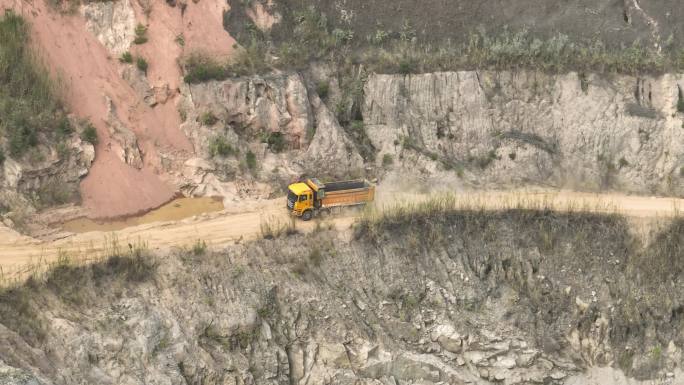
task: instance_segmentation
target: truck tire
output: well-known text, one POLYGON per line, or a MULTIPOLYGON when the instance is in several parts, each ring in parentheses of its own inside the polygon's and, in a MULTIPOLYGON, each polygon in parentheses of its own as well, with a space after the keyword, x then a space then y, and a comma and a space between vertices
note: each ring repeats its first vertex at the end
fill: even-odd
POLYGON ((308 221, 312 219, 313 215, 313 212, 311 210, 307 210, 302 214, 302 218, 304 221, 308 221))

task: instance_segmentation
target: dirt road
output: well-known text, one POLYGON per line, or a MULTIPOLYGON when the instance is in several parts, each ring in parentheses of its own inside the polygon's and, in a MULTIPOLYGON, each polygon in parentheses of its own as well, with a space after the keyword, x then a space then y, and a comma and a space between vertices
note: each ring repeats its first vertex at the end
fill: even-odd
MULTIPOLYGON (((123 249, 144 241, 150 249, 163 250, 173 247, 189 247, 200 238, 212 248, 256 237, 260 234, 262 224, 287 224, 290 220, 284 206, 284 198, 227 208, 221 212, 202 215, 175 222, 159 222, 141 225, 109 233, 99 232, 66 235, 61 239, 50 241, 42 241, 23 236, 5 227, 0 227, 0 266, 6 278, 24 274, 31 269, 56 259, 60 252, 90 258, 101 254, 111 247, 115 239, 123 249)), ((514 208, 539 208, 546 207, 558 210, 572 209, 576 211, 616 212, 637 218, 665 218, 679 215, 679 207, 684 208, 684 199, 661 198, 612 194, 595 194, 566 191, 541 191, 518 190, 514 191, 458 193, 456 204, 460 207, 483 207, 487 209, 514 208)), ((376 205, 381 210, 389 205, 424 200, 431 196, 426 194, 408 194, 380 191, 376 205)), ((333 215, 325 219, 341 230, 349 228, 360 211, 348 210, 333 215)), ((299 230, 308 231, 314 227, 316 223, 297 220, 296 225, 299 230)))

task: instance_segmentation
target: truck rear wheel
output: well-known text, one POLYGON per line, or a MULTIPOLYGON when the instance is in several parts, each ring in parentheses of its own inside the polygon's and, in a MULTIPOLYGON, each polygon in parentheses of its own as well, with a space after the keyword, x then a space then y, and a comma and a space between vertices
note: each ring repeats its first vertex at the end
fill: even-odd
POLYGON ((307 210, 302 214, 302 218, 304 221, 308 221, 312 219, 313 215, 313 214, 311 210, 307 210))

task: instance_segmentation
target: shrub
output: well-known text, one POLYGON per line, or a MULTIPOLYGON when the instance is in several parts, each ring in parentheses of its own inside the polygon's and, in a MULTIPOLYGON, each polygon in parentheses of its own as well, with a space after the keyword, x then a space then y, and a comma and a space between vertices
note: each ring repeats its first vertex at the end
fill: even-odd
POLYGON ((252 171, 256 170, 257 165, 257 161, 256 156, 250 149, 246 154, 245 160, 246 162, 247 167, 252 171))
POLYGON ((678 87, 678 94, 677 111, 681 113, 684 113, 684 95, 681 89, 681 88, 678 87))
POLYGON ((1 148, 0 150, 0 165, 1 167, 4 163, 5 159, 5 155, 3 150, 1 148))
POLYGON ((329 92, 329 83, 326 81, 322 80, 322 81, 317 82, 316 87, 317 94, 318 94, 320 98, 324 100, 327 99, 329 92))
POLYGON ((175 41, 178 45, 182 47, 185 46, 185 42, 184 35, 181 33, 176 36, 175 41))
POLYGON ((210 111, 206 111, 199 116, 199 120, 202 125, 208 126, 212 126, 218 122, 218 118, 210 111))
POLYGON ((123 63, 127 63, 131 64, 133 62, 133 58, 132 54, 128 51, 127 51, 123 53, 119 59, 119 61, 123 63))
POLYGON ((629 162, 623 157, 621 157, 618 162, 618 166, 620 169, 629 165, 629 162))
POLYGON ((212 157, 218 156, 225 157, 232 155, 235 153, 234 149, 232 147, 223 136, 215 136, 210 142, 209 151, 212 157))
POLYGON ((230 76, 226 66, 220 64, 212 58, 206 55, 198 53, 193 53, 185 61, 184 66, 185 72, 184 81, 187 83, 199 83, 211 80, 222 80, 230 76))
POLYGON ((390 154, 384 154, 383 157, 382 161, 382 165, 385 167, 388 167, 392 165, 394 161, 393 156, 390 154))
POLYGON ((82 130, 80 137, 82 141, 88 142, 94 145, 98 144, 98 136, 96 128, 89 122, 86 122, 83 131, 82 130))
POLYGON ((142 44, 147 43, 148 39, 146 35, 147 31, 147 27, 139 23, 135 28, 135 35, 134 44, 142 44))
POLYGON ((279 153, 285 150, 286 144, 285 137, 279 132, 270 132, 266 137, 265 141, 268 145, 268 148, 275 153, 279 153))
POLYGON ((59 121, 57 128, 57 131, 58 137, 65 137, 73 133, 73 128, 68 118, 64 117, 62 117, 59 121))
POLYGON ((136 60, 136 64, 137 68, 146 74, 147 72, 148 66, 148 62, 142 57, 138 57, 136 60))
POLYGON ((207 249, 207 245, 205 241, 198 239, 195 243, 192 248, 192 251, 193 255, 198 256, 203 255, 205 254, 207 249))
POLYGON ((417 71, 416 64, 411 60, 407 58, 403 58, 399 63, 399 73, 405 75, 409 74, 414 73, 417 71))

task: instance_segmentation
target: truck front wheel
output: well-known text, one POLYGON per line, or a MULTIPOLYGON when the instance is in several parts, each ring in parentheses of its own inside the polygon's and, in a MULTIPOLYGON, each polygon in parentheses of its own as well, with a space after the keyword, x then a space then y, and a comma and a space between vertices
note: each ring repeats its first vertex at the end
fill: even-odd
POLYGON ((312 219, 313 215, 313 214, 311 210, 307 210, 302 214, 302 218, 304 221, 308 221, 312 219))

